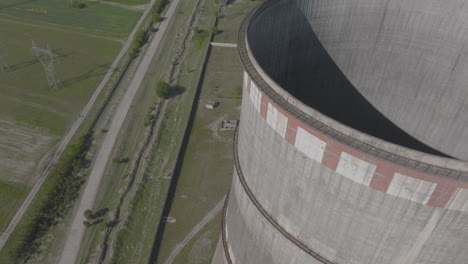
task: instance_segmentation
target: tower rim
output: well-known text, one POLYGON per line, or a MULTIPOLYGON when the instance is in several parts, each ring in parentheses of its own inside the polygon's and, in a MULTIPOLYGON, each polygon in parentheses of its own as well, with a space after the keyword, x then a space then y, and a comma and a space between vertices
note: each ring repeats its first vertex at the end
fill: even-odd
POLYGON ((281 1, 282 0, 269 0, 253 9, 243 21, 239 29, 238 36, 238 51, 245 71, 260 90, 274 102, 279 107, 296 118, 302 123, 348 146, 361 152, 392 163, 399 166, 404 167, 435 176, 443 178, 450 178, 464 181, 468 181, 468 162, 461 160, 439 156, 402 146, 368 134, 353 128, 335 120, 307 105, 287 91, 272 79, 263 69, 257 61, 250 47, 247 33, 252 22, 265 10, 281 1))

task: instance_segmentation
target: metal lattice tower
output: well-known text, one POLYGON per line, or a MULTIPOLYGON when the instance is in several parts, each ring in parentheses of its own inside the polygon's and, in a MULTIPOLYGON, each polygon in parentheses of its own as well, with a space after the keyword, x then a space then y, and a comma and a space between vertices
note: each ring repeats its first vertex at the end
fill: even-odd
POLYGON ((49 46, 46 47, 48 48, 41 48, 37 46, 36 45, 34 41, 32 43, 32 49, 38 59, 41 63, 45 72, 49 87, 51 88, 58 89, 60 84, 60 81, 56 79, 55 63, 55 59, 59 56, 51 50, 49 46))

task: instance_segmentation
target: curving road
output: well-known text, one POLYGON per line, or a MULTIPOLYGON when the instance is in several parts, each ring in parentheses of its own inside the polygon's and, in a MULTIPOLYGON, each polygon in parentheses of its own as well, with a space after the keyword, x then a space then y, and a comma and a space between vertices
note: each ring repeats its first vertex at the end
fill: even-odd
POLYGON ((130 34, 127 40, 124 44, 120 52, 108 70, 106 74, 86 105, 81 113, 68 132, 59 143, 56 149, 43 157, 39 164, 36 174, 36 181, 27 197, 25 199, 6 229, 0 237, 0 250, 1 250, 23 216, 51 170, 53 165, 57 162, 66 147, 92 108, 101 92, 111 77, 113 73, 131 45, 134 37, 144 20, 151 10, 152 6, 156 0, 152 0, 130 34))
POLYGON ((85 188, 78 205, 74 218, 66 236, 64 247, 59 263, 64 264, 71 264, 76 262, 86 227, 83 225, 84 217, 84 211, 93 207, 96 195, 107 164, 111 156, 113 148, 132 102, 146 74, 152 59, 161 43, 164 35, 175 13, 177 7, 180 0, 172 0, 169 5, 166 14, 166 19, 161 22, 158 30, 152 40, 132 80, 116 110, 112 119, 109 129, 104 138, 95 160, 85 188))

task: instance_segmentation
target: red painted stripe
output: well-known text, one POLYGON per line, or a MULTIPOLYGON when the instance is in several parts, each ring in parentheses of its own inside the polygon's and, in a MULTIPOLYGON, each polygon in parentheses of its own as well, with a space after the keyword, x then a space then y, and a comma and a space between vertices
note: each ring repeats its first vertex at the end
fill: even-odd
POLYGON ((261 116, 264 120, 267 120, 267 111, 269 100, 267 96, 265 94, 261 93, 260 92, 261 96, 260 110, 260 114, 261 116))
POLYGON ((329 141, 326 146, 324 155, 322 159, 322 164, 323 164, 330 169, 334 171, 336 171, 340 158, 342 152, 338 144, 335 144, 335 142, 329 141))
POLYGON ((287 114, 288 120, 288 121, 286 133, 285 138, 287 142, 293 146, 295 146, 296 137, 297 133, 297 129, 299 124, 298 120, 294 118, 292 118, 288 115, 287 114))
POLYGON ((393 178, 394 172, 394 168, 393 170, 392 166, 388 166, 388 164, 378 164, 376 168, 376 170, 370 183, 370 187, 383 192, 387 192, 388 189, 391 182, 393 178))
POLYGON ((441 207, 441 208, 445 207, 452 196, 455 192, 457 188, 457 186, 456 182, 442 181, 444 182, 438 183, 427 204, 429 206, 437 207, 441 207))
MULTIPOLYGON (((285 111, 271 102, 268 96, 259 89, 261 96, 260 114, 266 121, 268 105, 269 102, 281 113, 288 118, 285 140, 294 147, 298 128, 300 127, 308 132, 312 135, 327 143, 323 159, 322 164, 332 170, 336 171, 340 158, 342 152, 346 152, 351 155, 357 158, 376 165, 376 170, 370 183, 370 187, 381 192, 387 192, 387 191, 395 173, 399 173, 406 176, 433 183, 438 183, 427 204, 428 206, 439 207, 445 207, 457 188, 468 188, 468 183, 456 181, 426 174, 406 168, 398 166, 399 165, 363 153, 353 148, 349 147, 334 140, 303 123, 289 113, 285 111)), ((252 81, 248 75, 247 90, 250 95, 252 81)))

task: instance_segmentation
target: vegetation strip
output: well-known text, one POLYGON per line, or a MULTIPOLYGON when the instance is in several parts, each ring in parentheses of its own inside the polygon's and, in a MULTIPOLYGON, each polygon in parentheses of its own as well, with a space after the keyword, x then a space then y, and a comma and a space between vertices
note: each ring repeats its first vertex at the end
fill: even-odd
POLYGON ((105 234, 104 241, 102 245, 102 251, 98 263, 103 263, 106 258, 108 250, 110 236, 114 230, 120 220, 121 208, 126 198, 134 184, 136 176, 141 164, 143 155, 147 150, 148 146, 149 146, 154 134, 154 129, 159 118, 161 110, 161 108, 165 106, 163 102, 159 102, 156 107, 155 113, 152 121, 150 126, 148 134, 142 147, 138 153, 135 165, 128 177, 130 179, 120 199, 114 214, 114 218, 111 223, 109 223, 106 229, 105 234))
MULTIPOLYGON (((176 162, 174 163, 173 172, 177 171, 178 168, 180 168, 183 157, 185 150, 185 146, 187 145, 191 132, 189 128, 194 120, 200 94, 203 81, 203 77, 206 73, 206 70, 211 49, 211 47, 208 42, 208 47, 203 64, 199 80, 196 87, 195 96, 191 108, 188 120, 187 121, 177 155, 176 162)), ((172 176, 168 192, 166 192, 164 203, 164 208, 161 212, 160 220, 158 224, 157 232, 154 243, 153 250, 148 263, 154 263, 157 261, 159 253, 159 241, 162 237, 164 230, 164 224, 163 218, 166 217, 170 209, 171 200, 170 193, 174 192, 177 184, 177 179, 172 176)), ((210 34, 210 41, 212 41, 214 34, 210 34)), ((214 23, 217 24, 217 18, 214 23)))
MULTIPOLYGON (((160 186, 155 187, 161 189, 161 195, 164 195, 165 191, 165 180, 160 183, 155 183, 155 180, 153 180, 153 176, 150 176, 150 167, 156 166, 163 169, 165 165, 157 164, 159 165, 154 164, 155 149, 160 145, 162 146, 164 138, 168 137, 166 127, 164 127, 168 125, 163 123, 160 128, 161 132, 156 136, 148 148, 150 149, 148 154, 148 158, 151 157, 151 161, 149 161, 149 164, 142 161, 142 163, 138 170, 142 171, 137 174, 143 174, 143 177, 136 176, 136 178, 134 186, 138 186, 128 194, 125 200, 128 200, 122 204, 120 220, 117 227, 113 229, 118 231, 118 233, 112 232, 117 235, 110 234, 106 242, 107 251, 106 255, 108 256, 112 255, 112 259, 105 258, 104 262, 108 262, 115 263, 122 259, 126 259, 128 260, 122 263, 129 263, 131 256, 122 252, 123 249, 127 249, 129 247, 123 247, 123 240, 130 239, 127 233, 134 227, 136 222, 135 215, 139 213, 134 210, 141 210, 142 203, 141 200, 144 199, 143 194, 144 193, 148 192, 147 188, 155 188, 153 187, 147 187, 155 184, 160 186), (125 213, 123 214, 123 210, 125 213)), ((178 61, 180 58, 185 56, 185 51, 178 48, 176 54, 177 60, 171 59, 172 63, 171 69, 179 65, 178 61)), ((101 253, 97 253, 97 255, 92 254, 93 256, 89 255, 90 248, 88 248, 84 254, 88 254, 81 257, 86 261, 87 261, 96 256, 98 259, 101 253)), ((152 119, 152 113, 149 113, 144 120, 144 127, 147 127, 152 119)), ((100 240, 96 236, 99 231, 100 230, 94 229, 90 235, 92 241, 100 240)), ((179 108, 178 106, 179 98, 174 100, 175 104, 171 104, 172 100, 168 101, 170 105, 179 108)), ((160 120, 164 120, 167 118, 161 118, 167 114, 161 111, 160 116, 160 120)), ((173 88, 176 96, 179 91, 177 86, 173 88)), ((191 25, 189 22, 189 27, 187 30, 187 34, 189 34, 193 31, 190 29, 191 25)), ((177 71, 170 70, 174 75, 179 73, 179 66, 177 71)), ((173 151, 174 153, 176 149, 171 147, 168 151, 173 151)), ((99 247, 102 247, 102 242, 97 242, 99 247)), ((155 217, 155 222, 160 220, 158 217, 155 217)), ((161 204, 163 199, 160 199, 161 202, 156 202, 156 204, 161 204)), ((138 255, 138 258, 142 257, 146 259, 145 256, 138 255)), ((158 152, 161 151, 162 147, 158 149, 158 152)), ((181 129, 176 129, 179 131, 184 131, 181 129)), ((120 195, 116 198, 120 200, 120 195)), ((98 249, 97 252, 100 252, 102 250, 98 249)), ((130 260, 134 262, 135 258, 130 260)), ((153 206, 154 208, 154 202, 152 202, 153 206)), ((173 133, 169 136, 172 137, 173 133)), ((172 118, 166 117, 168 118, 172 120, 172 118)), ((166 152, 167 156, 169 152, 166 152)), ((145 205, 144 208, 148 208, 145 205)), ((188 99, 192 102, 193 100, 188 99)), ((189 39, 187 37, 187 42, 189 39)), ((155 191, 150 191, 153 193, 155 191)), ((159 194, 154 194, 157 196, 159 194)), ((127 179, 127 176, 124 177, 127 179)), ((163 179, 159 179, 158 181, 163 179)))
POLYGON ((64 248, 61 255, 60 263, 70 263, 76 261, 83 236, 85 230, 81 220, 83 216, 83 212, 92 206, 98 191, 98 188, 114 145, 136 94, 139 89, 146 74, 150 63, 158 48, 179 2, 179 0, 174 0, 168 10, 168 19, 163 22, 163 24, 152 40, 137 70, 137 74, 133 78, 115 112, 110 125, 109 131, 105 136, 96 157, 95 162, 90 174, 89 179, 77 209, 77 211, 67 235, 64 248))
MULTIPOLYGON (((137 156, 137 160, 135 162, 135 166, 129 175, 130 181, 121 197, 120 197, 115 214, 115 218, 106 229, 102 250, 98 263, 104 263, 108 252, 110 236, 120 220, 120 212, 122 205, 134 182, 137 172, 140 167, 143 155, 146 151, 153 136, 157 121, 160 115, 161 109, 165 107, 167 103, 164 101, 157 104, 156 112, 153 117, 144 143, 137 156)), ((184 55, 186 48, 186 43, 189 39, 191 28, 193 24, 196 12, 194 12, 188 28, 186 36, 182 44, 182 49, 176 57, 170 71, 169 78, 174 84, 176 72, 178 72, 176 68, 179 63, 178 62, 184 55)), ((157 88, 156 92, 158 96, 166 100, 169 92, 168 88, 171 86, 164 82, 158 82, 157 88)), ((160 15, 167 3, 167 0, 159 0, 152 9, 154 13, 160 15)), ((141 40, 137 38, 137 42, 135 47, 141 46, 142 38, 141 40)), ((202 0, 199 0, 195 10, 199 10, 199 5, 202 0)))

